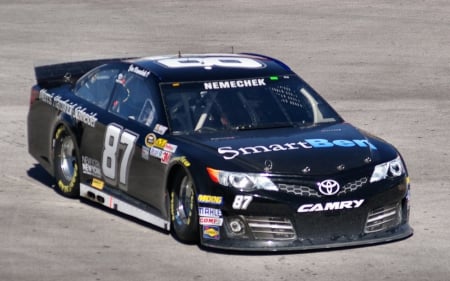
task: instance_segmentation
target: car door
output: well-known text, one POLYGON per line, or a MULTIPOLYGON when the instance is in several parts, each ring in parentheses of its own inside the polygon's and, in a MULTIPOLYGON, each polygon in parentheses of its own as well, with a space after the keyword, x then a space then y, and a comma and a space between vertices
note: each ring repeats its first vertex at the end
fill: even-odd
MULTIPOLYGON (((130 72, 128 66, 123 64, 117 64, 99 68, 88 74, 80 80, 74 92, 75 96, 83 100, 82 111, 88 113, 96 119, 95 124, 87 124, 80 121, 80 148, 82 167, 82 182, 92 185, 97 181, 103 182, 109 187, 133 197, 160 210, 165 208, 163 184, 163 176, 166 166, 162 163, 160 155, 151 156, 150 152, 154 141, 158 140, 157 133, 153 132, 155 127, 164 127, 162 115, 158 109, 160 103, 156 83, 146 77, 130 72)), ((161 129, 156 131, 161 133, 161 129)))
POLYGON ((109 114, 105 123, 104 138, 100 161, 103 178, 106 184, 160 210, 164 209, 165 205, 164 175, 166 167, 159 154, 153 156, 149 153, 153 146, 154 142, 163 140, 162 136, 154 132, 155 127, 164 127, 164 114, 160 111, 161 105, 156 85, 151 78, 141 75, 129 70, 135 67, 122 70, 117 76, 108 110, 109 114))

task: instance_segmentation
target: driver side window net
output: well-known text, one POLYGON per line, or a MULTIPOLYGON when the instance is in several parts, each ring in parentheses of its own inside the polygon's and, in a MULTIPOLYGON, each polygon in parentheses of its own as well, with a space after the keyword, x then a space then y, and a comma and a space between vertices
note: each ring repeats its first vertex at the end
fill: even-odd
POLYGON ((123 71, 116 76, 115 83, 112 97, 112 101, 109 110, 113 113, 127 119, 131 119, 148 126, 152 125, 155 118, 155 107, 153 102, 151 99, 151 94, 150 89, 145 78, 134 74, 127 71, 123 71))

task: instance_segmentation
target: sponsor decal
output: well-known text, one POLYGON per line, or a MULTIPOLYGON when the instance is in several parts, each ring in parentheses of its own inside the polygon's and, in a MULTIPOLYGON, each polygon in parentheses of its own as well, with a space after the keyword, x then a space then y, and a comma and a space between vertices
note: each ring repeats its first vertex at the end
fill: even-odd
POLYGON ((171 158, 171 154, 172 155, 170 152, 164 151, 163 150, 161 157, 161 163, 166 164, 168 164, 171 158))
POLYGON ((180 156, 182 157, 177 157, 173 159, 176 161, 178 161, 182 163, 185 167, 189 167, 191 164, 187 159, 185 156, 180 156))
POLYGON ((266 86, 266 84, 263 78, 259 78, 257 79, 233 80, 223 81, 219 81, 205 82, 204 85, 204 89, 207 90, 238 88, 255 87, 266 86))
POLYGON ((39 93, 39 99, 45 103, 46 103, 52 106, 53 104, 53 102, 54 94, 50 94, 46 89, 41 89, 39 93))
POLYGON ((217 226, 203 226, 203 238, 209 239, 220 240, 220 228, 217 226))
POLYGON ((102 190, 104 186, 104 182, 98 179, 94 178, 93 177, 92 183, 91 185, 96 188, 100 190, 102 190))
POLYGON ((157 139, 155 134, 151 133, 149 135, 148 133, 146 137, 145 138, 145 143, 147 147, 149 147, 153 146, 154 143, 156 139, 157 139))
POLYGON ((334 195, 338 193, 340 189, 340 186, 338 182, 334 180, 330 179, 328 179, 321 182, 317 183, 320 194, 321 193, 324 195, 329 196, 334 195))
POLYGON ((149 160, 150 156, 149 158, 150 154, 150 148, 143 146, 141 152, 141 157, 146 160, 149 160))
POLYGON ((222 215, 222 213, 220 209, 205 207, 200 207, 199 206, 198 211, 199 216, 214 217, 221 217, 222 215))
POLYGON ((168 129, 169 128, 165 126, 160 124, 156 124, 154 130, 153 128, 153 132, 158 133, 156 134, 164 135, 165 133, 168 129))
POLYGON ((199 217, 199 224, 202 225, 208 225, 221 226, 223 224, 223 220, 222 218, 212 217, 199 217))
POLYGON ((201 203, 208 203, 210 204, 221 205, 223 201, 223 197, 219 196, 208 195, 200 194, 198 197, 198 202, 201 203))
POLYGON ((363 199, 359 199, 361 200, 350 200, 346 201, 328 202, 324 203, 308 204, 304 204, 299 207, 297 211, 297 212, 301 213, 310 212, 315 212, 330 211, 337 210, 350 209, 354 209, 358 208, 362 205, 365 200, 363 199))
POLYGON ((183 165, 186 167, 188 167, 192 164, 187 160, 188 159, 184 156, 180 158, 180 162, 184 164, 183 165))
POLYGON ((157 158, 161 159, 163 151, 164 150, 155 147, 151 147, 150 150, 150 155, 157 158))
POLYGON ((166 143, 164 147, 164 150, 172 153, 175 153, 177 149, 177 145, 172 144, 170 143, 166 143))
POLYGON ((100 178, 102 175, 101 170, 101 166, 99 161, 86 156, 82 156, 82 167, 83 173, 89 175, 100 178))
POLYGON ((48 93, 47 89, 42 89, 39 94, 39 99, 55 108, 60 111, 65 113, 69 115, 73 118, 91 127, 95 127, 97 120, 97 113, 91 113, 86 112, 86 108, 81 106, 76 103, 70 101, 69 99, 63 100, 61 96, 48 93))
POLYGON ((150 75, 150 71, 145 70, 138 67, 139 66, 130 65, 128 71, 139 75, 146 78, 150 75))
POLYGON ((317 149, 337 147, 359 147, 363 148, 368 147, 377 151, 377 147, 365 139, 343 140, 341 139, 337 140, 315 139, 305 139, 305 140, 296 142, 281 144, 260 145, 237 148, 234 148, 230 146, 223 147, 219 147, 217 151, 226 160, 230 160, 240 155, 249 155, 253 154, 262 153, 284 151, 294 150, 301 149, 317 149))
POLYGON ((164 148, 168 141, 166 140, 168 139, 159 138, 155 140, 153 144, 153 146, 163 149, 161 148, 164 148))

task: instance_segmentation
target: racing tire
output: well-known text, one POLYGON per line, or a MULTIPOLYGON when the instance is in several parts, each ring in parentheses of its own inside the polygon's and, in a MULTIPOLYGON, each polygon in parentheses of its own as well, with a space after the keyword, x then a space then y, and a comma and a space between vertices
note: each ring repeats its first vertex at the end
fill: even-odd
POLYGON ((79 155, 77 145, 71 133, 64 126, 60 126, 56 131, 54 138, 53 157, 55 180, 56 178, 56 190, 64 196, 72 198, 78 198, 80 190, 79 155))
POLYGON ((176 173, 173 183, 173 187, 170 194, 170 208, 172 232, 175 238, 184 243, 189 244, 194 244, 198 242, 199 238, 199 234, 198 230, 199 226, 198 221, 198 211, 196 197, 196 190, 192 178, 185 172, 176 173))

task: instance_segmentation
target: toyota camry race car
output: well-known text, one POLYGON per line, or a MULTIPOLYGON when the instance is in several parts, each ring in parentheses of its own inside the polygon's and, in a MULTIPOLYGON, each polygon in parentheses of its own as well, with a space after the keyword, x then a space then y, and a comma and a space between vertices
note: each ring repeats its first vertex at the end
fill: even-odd
POLYGON ((215 248, 241 250, 299 250, 371 244, 401 239, 410 236, 413 231, 409 224, 409 203, 410 185, 406 166, 399 152, 390 144, 345 122, 311 87, 282 62, 265 56, 252 54, 202 54, 86 61, 35 67, 37 84, 32 87, 28 120, 28 145, 30 154, 56 179, 55 188, 65 196, 86 198, 169 231, 180 241, 215 248))

